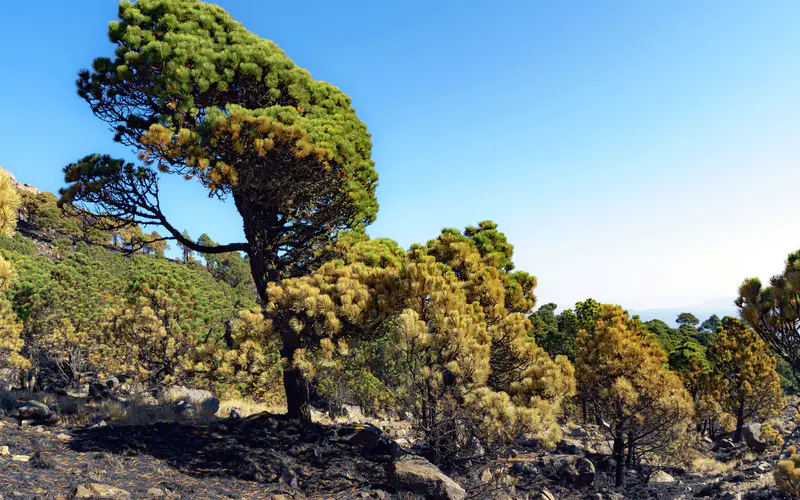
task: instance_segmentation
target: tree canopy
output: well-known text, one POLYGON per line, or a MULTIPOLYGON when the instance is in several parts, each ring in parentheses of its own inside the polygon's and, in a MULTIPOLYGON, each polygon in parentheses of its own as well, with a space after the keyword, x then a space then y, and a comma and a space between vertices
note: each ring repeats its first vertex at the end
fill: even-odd
MULTIPOLYGON (((78 92, 95 114, 115 131, 115 140, 137 151, 140 165, 96 153, 64 167, 66 186, 61 192, 61 203, 90 216, 102 215, 102 224, 110 227, 159 226, 188 253, 217 254, 241 251, 247 254, 258 293, 265 303, 267 283, 308 273, 323 263, 322 250, 340 230, 359 227, 374 221, 378 207, 375 197, 377 177, 371 157, 371 140, 365 124, 357 118, 349 97, 329 83, 314 80, 308 72, 296 66, 275 43, 252 34, 219 7, 196 0, 143 0, 119 3, 118 20, 109 24, 108 36, 115 48, 114 57, 98 57, 90 69, 79 72, 78 92), (169 220, 161 206, 159 175, 172 174, 198 180, 213 197, 232 199, 241 217, 246 241, 203 246, 182 233, 169 220)), ((285 371, 288 392, 301 395, 297 374, 290 368, 285 371)), ((297 344, 294 331, 284 332, 284 346, 297 344)))

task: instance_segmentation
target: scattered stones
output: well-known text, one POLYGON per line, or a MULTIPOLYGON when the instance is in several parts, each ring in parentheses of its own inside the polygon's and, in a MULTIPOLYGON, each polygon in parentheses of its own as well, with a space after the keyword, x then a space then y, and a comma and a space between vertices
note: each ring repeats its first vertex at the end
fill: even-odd
POLYGON ((429 498, 445 500, 463 500, 466 496, 466 491, 454 481, 443 473, 440 469, 422 457, 411 455, 404 455, 390 464, 387 471, 390 483, 396 488, 428 496, 429 498))
POLYGON ((755 423, 745 425, 742 429, 742 434, 748 447, 756 453, 763 453, 768 448, 768 443, 763 439, 761 431, 761 424, 755 423))
POLYGON ((80 499, 95 499, 93 498, 120 500, 125 500, 130 499, 130 493, 117 487, 96 483, 88 483, 86 484, 77 486, 73 492, 73 498, 80 499))
POLYGON ((772 468, 769 463, 765 462, 760 462, 755 468, 755 470, 759 473, 763 474, 769 472, 772 468))
POLYGON ((671 484, 676 482, 675 478, 669 474, 664 471, 659 470, 653 473, 648 480, 648 484, 671 484))
POLYGON ((542 489, 541 491, 535 494, 532 498, 534 500, 556 500, 554 495, 549 491, 546 489, 542 489))

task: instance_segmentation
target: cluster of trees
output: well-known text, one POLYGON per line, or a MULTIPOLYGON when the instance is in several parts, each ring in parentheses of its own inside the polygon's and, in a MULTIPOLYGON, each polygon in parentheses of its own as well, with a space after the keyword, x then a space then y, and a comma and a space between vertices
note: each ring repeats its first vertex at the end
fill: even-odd
POLYGON ((120 3, 119 20, 108 26, 115 57, 100 57, 78 77, 78 90, 96 116, 112 126, 116 140, 137 152, 137 164, 95 153, 65 167, 66 185, 59 200, 43 194, 16 211, 29 223, 86 241, 126 247, 128 255, 79 242, 68 257, 55 261, 33 255, 20 240, 6 240, 4 253, 20 273, 7 295, 14 325, 3 331, 10 349, 34 367, 51 367, 70 382, 103 373, 127 374, 148 389, 183 380, 262 398, 282 381, 289 416, 308 422, 314 395, 410 414, 434 461, 468 457, 474 442, 504 445, 529 432, 552 444, 559 436, 558 420, 569 407, 579 408, 582 419, 597 422, 612 439, 619 484, 624 465, 648 454, 674 458, 697 431, 713 433, 734 424, 738 440, 744 422, 770 414, 783 404, 770 348, 800 368, 800 353, 783 338, 788 327, 797 332, 796 287, 800 254, 791 262, 792 272, 766 290, 751 281, 743 287, 741 303, 746 323, 713 317, 702 324, 693 315, 680 315, 678 329, 628 316, 620 307, 587 300, 557 315, 552 303, 534 311, 536 278, 513 267, 513 247, 490 220, 462 230, 446 229, 435 239, 405 250, 389 239, 369 239, 363 229, 378 213, 370 136, 345 94, 295 65, 275 44, 249 33, 220 8, 194 0, 143 0, 120 3), (159 178, 171 174, 198 180, 213 197, 232 199, 241 217, 246 241, 218 244, 205 234, 195 241, 172 225, 160 205, 159 178), (180 264, 162 258, 168 242, 177 243, 182 255, 180 264), (146 232, 156 225, 167 236, 146 232))

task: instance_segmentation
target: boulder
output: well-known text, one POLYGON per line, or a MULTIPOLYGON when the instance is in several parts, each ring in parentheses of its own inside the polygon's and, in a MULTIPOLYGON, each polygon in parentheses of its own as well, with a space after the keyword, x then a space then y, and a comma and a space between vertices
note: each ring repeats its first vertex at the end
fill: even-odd
POLYGON ((712 449, 714 452, 718 451, 722 451, 734 449, 736 446, 731 439, 727 438, 722 438, 715 443, 712 449))
POLYGON ((197 410, 195 406, 189 402, 185 401, 186 400, 182 400, 175 405, 175 409, 176 413, 182 416, 189 417, 193 417, 197 415, 197 410))
POLYGON ((763 453, 768 447, 768 443, 763 437, 761 431, 761 424, 755 423, 745 425, 742 429, 742 434, 747 445, 750 449, 757 453, 763 453))
POLYGON ((130 493, 122 489, 107 485, 96 483, 88 483, 83 485, 79 485, 73 492, 72 497, 78 499, 104 499, 125 500, 130 499, 130 493))
POLYGON ((20 420, 20 426, 45 425, 55 425, 60 423, 61 419, 56 413, 52 412, 46 404, 36 401, 21 401, 16 403, 16 407, 12 413, 13 416, 20 420))
POLYGON ((657 471, 652 474, 648 480, 648 484, 671 484, 676 482, 675 478, 670 475, 664 471, 657 471))
POLYGON ((181 386, 173 386, 166 392, 174 401, 181 400, 195 407, 205 414, 215 414, 219 409, 220 405, 220 401, 209 391, 197 389, 192 389, 181 386))
POLYGON ((113 399, 113 394, 106 386, 101 383, 91 383, 88 388, 88 394, 90 399, 96 400, 113 399))
POLYGON ((607 440, 603 440, 595 443, 593 447, 595 453, 607 455, 612 455, 613 451, 611 444, 607 440))
POLYGON ((578 438, 584 437, 588 437, 588 433, 583 427, 579 426, 575 426, 570 432, 570 436, 578 438))
POLYGON ((427 496, 428 498, 446 500, 463 500, 466 496, 466 491, 454 481, 443 473, 440 469, 422 457, 411 455, 404 455, 388 465, 387 473, 390 483, 397 489, 408 491, 427 496))
POLYGON ((341 413, 343 417, 349 420, 358 421, 363 421, 365 417, 360 407, 356 405, 344 404, 341 408, 341 413))
POLYGON ((561 453, 572 455, 579 455, 583 453, 584 449, 583 445, 578 441, 571 439, 565 438, 560 440, 557 446, 557 450, 561 453))
POLYGON ((18 402, 15 411, 15 416, 21 420, 33 420, 37 421, 46 419, 51 414, 48 405, 35 401, 18 402))
POLYGON ((579 488, 593 484, 595 476, 595 466, 588 458, 571 455, 552 455, 547 457, 544 471, 545 475, 561 483, 572 487, 579 488))
POLYGON ((116 377, 112 376, 103 380, 101 383, 104 386, 108 389, 114 389, 120 386, 120 382, 118 378, 116 377))
POLYGON ((369 425, 357 428, 356 432, 351 436, 347 440, 349 444, 359 447, 369 452, 376 450, 381 439, 381 430, 374 426, 369 425))

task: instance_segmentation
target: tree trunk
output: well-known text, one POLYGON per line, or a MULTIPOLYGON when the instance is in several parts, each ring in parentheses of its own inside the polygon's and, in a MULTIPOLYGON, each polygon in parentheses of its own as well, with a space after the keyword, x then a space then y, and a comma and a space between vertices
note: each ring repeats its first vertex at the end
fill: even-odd
POLYGON ((744 423, 744 405, 742 404, 737 412, 737 420, 735 433, 733 438, 733 442, 737 443, 741 441, 742 437, 742 430, 744 423))
POLYGON ((615 461, 615 484, 617 487, 621 486, 623 482, 624 462, 625 441, 624 437, 624 433, 620 433, 614 438, 613 449, 613 454, 612 456, 615 461))
POLYGON ((626 467, 632 466, 635 452, 635 445, 632 437, 629 433, 627 447, 626 467))
POLYGON ((283 379, 287 402, 287 417, 293 419, 298 419, 304 424, 311 424, 310 390, 309 383, 302 375, 299 370, 293 367, 292 364, 295 352, 301 347, 300 339, 297 333, 288 326, 283 329, 283 346, 281 350, 281 357, 288 361, 288 365, 283 368, 283 379))
MULTIPOLYGON (((250 203, 247 197, 234 191, 233 195, 236 206, 243 220, 245 236, 248 242, 251 270, 258 293, 264 306, 269 302, 266 291, 268 283, 279 283, 282 277, 281 268, 281 257, 276 247, 279 237, 279 224, 276 212, 263 205, 250 203)), ((287 418, 298 419, 304 424, 311 423, 310 390, 309 383, 292 364, 296 351, 304 347, 303 339, 285 322, 275 322, 274 325, 282 336, 281 357, 288 361, 283 371, 283 379, 287 402, 287 418)))

